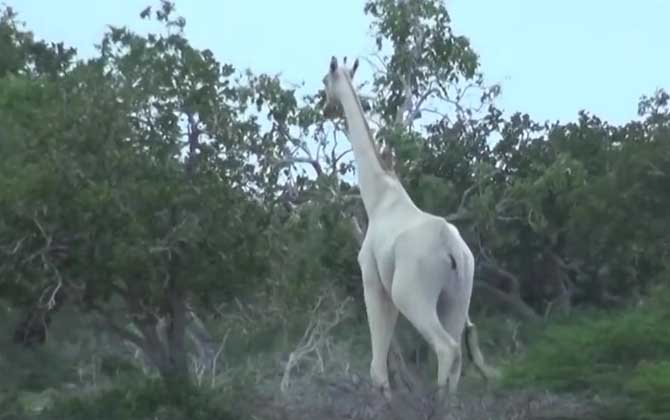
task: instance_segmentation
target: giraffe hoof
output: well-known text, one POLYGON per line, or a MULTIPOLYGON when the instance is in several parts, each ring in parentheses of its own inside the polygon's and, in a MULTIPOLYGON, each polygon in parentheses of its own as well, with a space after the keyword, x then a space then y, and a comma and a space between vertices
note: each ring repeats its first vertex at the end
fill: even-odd
POLYGON ((385 400, 390 401, 391 401, 392 397, 392 394, 389 386, 381 386, 383 387, 379 387, 378 390, 385 400))
POLYGON ((445 385, 446 386, 439 386, 436 390, 433 395, 433 403, 436 410, 447 410, 455 401, 455 394, 449 390, 449 387, 445 385))

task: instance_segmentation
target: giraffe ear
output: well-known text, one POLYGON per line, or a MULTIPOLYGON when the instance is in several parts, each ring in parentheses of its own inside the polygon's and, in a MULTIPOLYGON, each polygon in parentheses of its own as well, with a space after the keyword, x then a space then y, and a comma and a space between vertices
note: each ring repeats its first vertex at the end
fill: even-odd
POLYGON ((350 76, 352 79, 359 65, 359 62, 358 57, 354 62, 353 66, 350 73, 350 76))
POLYGON ((334 56, 331 57, 330 66, 330 70, 331 72, 335 72, 338 66, 337 58, 334 56))

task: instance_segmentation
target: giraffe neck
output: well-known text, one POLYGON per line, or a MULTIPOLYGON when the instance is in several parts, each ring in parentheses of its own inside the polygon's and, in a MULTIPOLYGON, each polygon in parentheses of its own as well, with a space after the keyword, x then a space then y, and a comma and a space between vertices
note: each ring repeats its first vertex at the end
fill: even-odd
POLYGON ((384 167, 377 149, 374 144, 368 124, 358 97, 349 79, 344 77, 344 92, 340 97, 348 128, 348 135, 357 165, 358 181, 362 199, 369 217, 377 205, 386 194, 392 193, 397 188, 391 188, 397 184, 384 167))

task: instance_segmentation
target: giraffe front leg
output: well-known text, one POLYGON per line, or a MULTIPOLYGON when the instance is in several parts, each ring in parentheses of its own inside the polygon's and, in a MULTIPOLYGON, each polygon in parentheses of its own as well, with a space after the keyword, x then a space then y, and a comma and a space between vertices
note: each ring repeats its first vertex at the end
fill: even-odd
POLYGON ((371 381, 375 387, 380 388, 387 399, 391 399, 390 384, 388 374, 388 354, 393 333, 398 316, 398 312, 386 291, 384 290, 377 271, 372 264, 363 263, 361 267, 364 290, 364 297, 370 333, 372 358, 370 368, 371 381))

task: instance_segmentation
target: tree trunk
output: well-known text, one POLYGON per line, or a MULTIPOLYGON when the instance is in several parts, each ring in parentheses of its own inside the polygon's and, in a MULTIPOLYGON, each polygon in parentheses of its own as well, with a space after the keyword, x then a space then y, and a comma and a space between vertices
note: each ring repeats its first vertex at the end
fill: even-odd
POLYGON ((157 369, 162 379, 169 385, 190 382, 185 345, 185 323, 181 320, 185 319, 185 312, 180 312, 185 305, 181 306, 177 300, 176 305, 169 303, 169 312, 167 317, 150 323, 137 323, 142 334, 143 342, 141 347, 153 366, 157 369))
MULTIPOLYGON (((190 381, 187 360, 187 351, 185 342, 186 332, 187 309, 185 299, 185 293, 180 283, 179 256, 176 252, 169 255, 168 279, 165 294, 165 333, 164 337, 165 347, 165 358, 161 374, 162 378, 169 383, 173 382, 177 383, 190 381)), ((171 207, 171 216, 173 225, 177 225, 177 208, 171 207)))
MULTIPOLYGON (((171 255, 169 265, 168 278, 161 309, 163 317, 159 318, 152 314, 147 313, 135 319, 135 324, 141 333, 141 338, 136 342, 147 356, 153 365, 159 372, 161 377, 168 385, 190 383, 190 378, 187 360, 188 355, 185 342, 186 332, 187 309, 185 299, 185 295, 177 279, 178 274, 177 267, 178 261, 175 255, 171 255)), ((129 297, 128 306, 140 311, 139 303, 135 299, 140 295, 136 293, 129 297)))
POLYGON ((187 360, 187 352, 185 342, 186 320, 186 305, 184 299, 184 293, 177 286, 174 281, 170 281, 168 287, 167 295, 169 308, 169 313, 166 331, 167 361, 166 366, 161 373, 162 378, 169 382, 176 381, 177 383, 190 381, 187 360))
POLYGON ((52 320, 52 315, 56 314, 63 306, 67 298, 66 293, 63 288, 54 289, 54 284, 49 284, 40 292, 39 296, 53 295, 54 305, 50 306, 38 300, 30 306, 26 308, 22 316, 14 327, 13 336, 13 342, 28 347, 38 346, 44 344, 48 336, 48 329, 52 320))
POLYGON ((519 316, 525 321, 533 323, 540 322, 542 318, 518 296, 504 292, 480 280, 481 281, 475 281, 473 286, 480 293, 486 294, 491 298, 502 303, 519 316))

